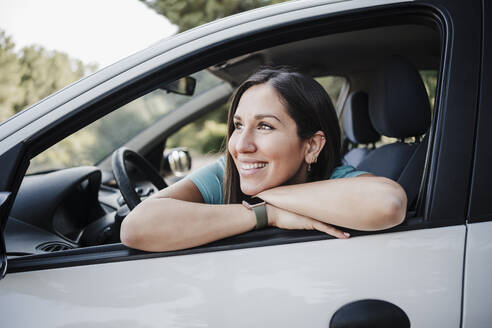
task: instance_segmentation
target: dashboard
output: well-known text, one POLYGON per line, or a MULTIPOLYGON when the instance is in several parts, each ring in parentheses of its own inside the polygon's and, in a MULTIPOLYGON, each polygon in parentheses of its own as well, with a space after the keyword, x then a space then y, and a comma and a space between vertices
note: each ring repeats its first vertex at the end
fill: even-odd
POLYGON ((5 237, 8 256, 18 256, 50 252, 88 246, 119 242, 119 225, 122 221, 118 219, 117 210, 121 208, 121 194, 118 188, 105 184, 101 184, 102 172, 98 167, 85 166, 65 169, 48 173, 25 176, 17 195, 5 229, 5 237))

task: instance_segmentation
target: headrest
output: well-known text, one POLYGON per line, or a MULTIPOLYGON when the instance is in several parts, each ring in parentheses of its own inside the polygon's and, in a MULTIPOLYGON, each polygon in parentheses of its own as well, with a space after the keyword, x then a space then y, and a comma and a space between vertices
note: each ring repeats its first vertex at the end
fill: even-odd
POLYGON ((350 93, 345 102, 343 113, 343 128, 346 136, 352 143, 359 144, 366 144, 375 142, 380 139, 380 134, 375 130, 370 121, 368 109, 368 97, 366 93, 361 91, 355 91, 350 93))
POLYGON ((400 57, 391 57, 380 66, 375 75, 375 79, 370 92, 369 107, 369 113, 371 121, 375 129, 384 136, 399 138, 404 138, 423 135, 428 129, 430 125, 431 116, 429 100, 422 80, 417 70, 413 67, 411 63, 400 57))

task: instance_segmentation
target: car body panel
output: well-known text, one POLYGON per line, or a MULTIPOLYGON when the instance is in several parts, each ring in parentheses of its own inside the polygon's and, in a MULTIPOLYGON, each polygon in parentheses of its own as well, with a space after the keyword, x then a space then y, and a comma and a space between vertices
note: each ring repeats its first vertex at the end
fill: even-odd
POLYGON ((380 299, 393 303, 405 311, 414 327, 459 327, 465 226, 450 227, 356 237, 348 240, 329 240, 198 254, 9 274, 1 283, 0 296, 0 316, 5 327, 38 327, 41 321, 46 327, 113 327, 191 327, 195 326, 226 327, 278 326, 289 327, 327 327, 331 317, 338 308, 350 302, 363 299, 380 299))
POLYGON ((466 249, 464 283, 463 325, 463 328, 469 328, 490 327, 491 323, 491 316, 490 309, 492 302, 492 285, 490 281, 492 274, 492 222, 467 224, 468 230, 466 242, 466 249))

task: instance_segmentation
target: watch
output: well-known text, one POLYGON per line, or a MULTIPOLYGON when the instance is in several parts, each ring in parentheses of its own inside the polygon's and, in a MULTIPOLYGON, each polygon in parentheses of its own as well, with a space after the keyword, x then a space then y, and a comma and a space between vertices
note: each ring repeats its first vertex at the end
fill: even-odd
POLYGON ((247 201, 245 200, 242 201, 242 205, 249 209, 254 211, 256 218, 256 225, 255 230, 257 230, 265 228, 268 224, 268 220, 266 208, 266 202, 262 199, 258 197, 252 197, 254 198, 249 198, 247 201))

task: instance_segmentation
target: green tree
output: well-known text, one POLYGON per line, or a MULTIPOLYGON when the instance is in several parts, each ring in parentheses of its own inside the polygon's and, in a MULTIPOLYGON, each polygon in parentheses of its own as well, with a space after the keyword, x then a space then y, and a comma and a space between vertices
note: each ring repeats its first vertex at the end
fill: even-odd
POLYGON ((276 3, 284 2, 286 0, 140 0, 158 13, 168 18, 171 22, 179 27, 179 31, 181 32, 217 19, 252 9, 276 3))
POLYGON ((10 37, 6 35, 5 31, 0 30, 0 122, 6 119, 12 115, 42 99, 93 71, 97 68, 95 65, 84 65, 80 60, 74 59, 62 52, 56 51, 49 51, 40 46, 29 46, 22 48, 17 54, 14 50, 15 44, 10 37))
POLYGON ((22 67, 22 74, 20 88, 23 95, 23 100, 14 107, 15 111, 19 111, 75 81, 77 81, 89 72, 94 70, 96 66, 86 66, 79 60, 71 58, 65 53, 57 51, 49 51, 39 46, 28 46, 21 50, 19 56, 19 60, 22 67))
POLYGON ((15 113, 14 107, 20 102, 22 101, 22 92, 20 88, 22 73, 22 67, 14 50, 15 45, 12 40, 4 31, 0 30, 0 122, 9 117, 15 113))

